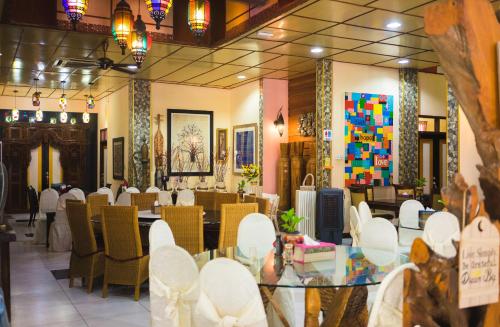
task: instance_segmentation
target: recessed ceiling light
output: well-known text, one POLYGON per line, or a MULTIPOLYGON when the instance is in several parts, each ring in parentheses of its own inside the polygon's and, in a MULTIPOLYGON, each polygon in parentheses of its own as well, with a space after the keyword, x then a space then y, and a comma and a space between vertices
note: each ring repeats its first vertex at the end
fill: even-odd
POLYGON ((1 56, 4 54, 0 53, 0 57, 1 56))
POLYGON ((398 62, 398 64, 408 64, 409 62, 409 60, 407 59, 400 59, 398 62))
POLYGON ((267 31, 259 31, 258 30, 257 35, 264 37, 272 37, 275 35, 271 32, 267 31))
POLYGON ((130 69, 137 69, 137 66, 135 65, 128 65, 127 68, 130 69))
POLYGON ((389 22, 386 26, 387 28, 394 29, 400 28, 403 25, 399 22, 395 21, 391 22, 389 22))
POLYGON ((247 78, 246 77, 245 75, 244 75, 238 75, 237 78, 242 80, 247 78))
POLYGON ((312 48, 311 48, 310 52, 315 54, 320 53, 321 53, 325 50, 323 48, 319 47, 314 47, 312 48))

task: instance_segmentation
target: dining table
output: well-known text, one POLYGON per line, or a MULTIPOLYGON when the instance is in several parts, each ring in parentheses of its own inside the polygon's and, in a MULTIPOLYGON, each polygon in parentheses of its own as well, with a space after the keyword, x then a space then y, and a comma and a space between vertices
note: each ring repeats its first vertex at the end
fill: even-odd
MULTIPOLYGON (((344 245, 336 245, 334 259, 307 263, 294 262, 289 264, 285 263, 281 255, 275 255, 274 250, 262 252, 267 254, 262 257, 258 258, 257 254, 263 251, 233 247, 220 250, 210 250, 193 256, 199 269, 212 260, 222 257, 233 259, 248 267, 262 292, 268 299, 275 309, 279 310, 273 302, 271 290, 277 288, 305 288, 305 317, 304 326, 318 326, 318 320, 321 303, 320 289, 350 289, 380 284, 387 274, 397 267, 409 261, 408 255, 390 251, 364 247, 355 247, 344 245)), ((350 296, 351 293, 342 293, 338 296, 350 296)), ((338 314, 339 310, 328 310, 334 314, 338 314)), ((324 321, 333 318, 326 316, 324 321)), ((366 307, 363 308, 367 314, 366 307)))

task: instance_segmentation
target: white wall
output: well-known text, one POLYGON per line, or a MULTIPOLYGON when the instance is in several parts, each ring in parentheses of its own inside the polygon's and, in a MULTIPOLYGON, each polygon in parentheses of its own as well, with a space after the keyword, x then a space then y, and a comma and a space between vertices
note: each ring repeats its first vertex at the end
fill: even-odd
POLYGON ((438 74, 424 73, 418 72, 419 94, 419 115, 439 116, 446 117, 447 115, 447 81, 444 75, 438 74))
POLYGON ((333 62, 333 116, 333 148, 332 161, 333 165, 332 178, 332 187, 344 187, 345 149, 345 145, 344 128, 345 124, 344 111, 345 92, 357 92, 392 95, 394 99, 393 152, 393 166, 394 164, 393 179, 394 184, 398 182, 399 144, 399 77, 397 69, 333 62))

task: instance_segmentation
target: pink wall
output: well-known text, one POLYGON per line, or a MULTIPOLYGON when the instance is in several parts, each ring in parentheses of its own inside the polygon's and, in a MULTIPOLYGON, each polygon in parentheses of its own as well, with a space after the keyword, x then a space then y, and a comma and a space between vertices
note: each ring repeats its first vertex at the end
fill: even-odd
POLYGON ((278 164, 280 153, 279 154, 280 143, 288 142, 288 81, 284 80, 264 79, 263 84, 263 100, 264 104, 263 131, 263 146, 264 150, 263 157, 263 191, 266 193, 276 193, 277 189, 277 176, 278 164), (282 112, 285 122, 284 134, 281 138, 274 125, 274 121, 281 106, 283 106, 282 112))

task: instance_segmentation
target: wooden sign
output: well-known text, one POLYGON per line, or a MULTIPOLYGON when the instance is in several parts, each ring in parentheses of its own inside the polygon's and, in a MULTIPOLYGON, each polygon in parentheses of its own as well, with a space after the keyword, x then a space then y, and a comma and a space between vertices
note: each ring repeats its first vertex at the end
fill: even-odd
POLYGON ((459 255, 459 308, 465 308, 498 302, 499 290, 499 253, 500 239, 498 229, 492 224, 488 218, 482 217, 478 217, 465 227, 462 232, 459 255))
POLYGON ((375 155, 374 156, 374 166, 380 168, 385 168, 389 167, 389 160, 387 156, 375 155))

